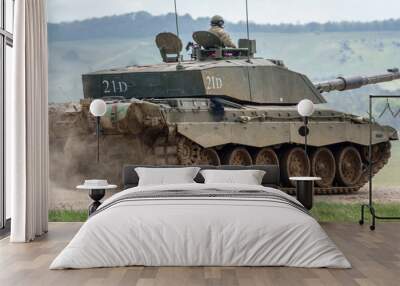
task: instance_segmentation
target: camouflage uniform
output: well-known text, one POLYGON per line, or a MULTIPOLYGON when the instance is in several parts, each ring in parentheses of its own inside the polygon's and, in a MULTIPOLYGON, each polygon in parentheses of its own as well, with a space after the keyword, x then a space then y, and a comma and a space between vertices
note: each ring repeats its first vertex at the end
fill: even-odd
POLYGON ((212 26, 209 30, 209 32, 211 32, 215 34, 219 37, 226 47, 236 48, 236 46, 231 39, 229 35, 222 27, 216 26, 212 26))

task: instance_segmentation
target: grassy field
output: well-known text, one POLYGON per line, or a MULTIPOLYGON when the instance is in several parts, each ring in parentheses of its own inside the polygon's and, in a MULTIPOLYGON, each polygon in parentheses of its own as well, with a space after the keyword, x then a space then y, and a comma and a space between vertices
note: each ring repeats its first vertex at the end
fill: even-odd
POLYGON ((76 211, 68 210, 50 210, 49 213, 49 221, 54 222, 85 222, 88 216, 87 210, 76 211))
MULTIPOLYGON (((358 222, 360 218, 360 204, 347 204, 335 203, 317 202, 311 212, 318 221, 323 222, 358 222)), ((386 216, 400 216, 400 203, 387 203, 385 204, 375 204, 376 210, 378 214, 386 216)), ((366 220, 369 221, 369 215, 366 215, 366 220)))
MULTIPOLYGON (((358 222, 360 218, 360 204, 347 204, 333 203, 319 202, 315 204, 315 205, 311 213, 319 222, 358 222)), ((87 217, 87 210, 78 211, 74 211, 64 210, 62 211, 49 211, 49 221, 56 222, 82 222, 86 221, 87 217)), ((400 204, 390 203, 392 204, 375 204, 378 213, 382 215, 383 214, 386 216, 400 216, 400 204)), ((365 216, 368 220, 369 215, 365 216)))

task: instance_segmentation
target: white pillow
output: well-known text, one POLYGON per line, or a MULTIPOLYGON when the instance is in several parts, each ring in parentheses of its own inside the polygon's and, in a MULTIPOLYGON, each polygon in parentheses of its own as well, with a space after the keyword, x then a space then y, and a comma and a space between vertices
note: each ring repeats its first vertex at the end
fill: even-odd
POLYGON ((257 185, 262 185, 262 180, 266 172, 261 170, 221 170, 208 169, 200 171, 200 172, 204 178, 206 184, 213 183, 231 183, 238 184, 257 185))
POLYGON ((172 184, 176 184, 195 183, 194 179, 199 172, 200 168, 196 167, 191 167, 169 168, 154 168, 138 167, 134 169, 138 175, 139 179, 138 186, 159 185, 172 184))

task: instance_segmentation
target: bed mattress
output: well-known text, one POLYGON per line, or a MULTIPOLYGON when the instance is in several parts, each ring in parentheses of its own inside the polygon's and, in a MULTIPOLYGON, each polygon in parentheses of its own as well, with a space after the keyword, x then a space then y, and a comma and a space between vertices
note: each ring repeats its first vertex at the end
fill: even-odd
POLYGON ((327 235, 318 223, 297 200, 278 190, 261 186, 230 184, 194 184, 136 187, 121 192, 107 199, 91 217, 84 224, 72 240, 51 264, 50 269, 110 267, 141 265, 148 266, 277 266, 351 268, 350 264, 341 252, 327 235))

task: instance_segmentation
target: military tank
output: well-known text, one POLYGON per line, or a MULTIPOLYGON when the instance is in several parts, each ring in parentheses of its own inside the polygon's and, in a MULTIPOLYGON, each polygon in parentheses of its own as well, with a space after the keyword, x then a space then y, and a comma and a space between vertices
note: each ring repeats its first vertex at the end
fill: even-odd
MULTIPOLYGON (((88 110, 91 100, 101 98, 107 102, 107 113, 101 120, 102 131, 107 135, 119 136, 118 142, 125 140, 139 140, 149 153, 142 158, 145 163, 152 164, 262 165, 267 164, 280 165, 281 171, 282 189, 292 194, 294 188, 289 177, 311 175, 321 177, 321 181, 316 181, 316 192, 322 194, 344 193, 358 191, 368 180, 367 174, 369 135, 369 121, 358 116, 324 108, 325 100, 322 93, 360 88, 365 85, 400 79, 399 69, 392 69, 383 74, 372 76, 340 77, 331 81, 314 83, 305 75, 288 69, 281 60, 256 58, 256 40, 239 39, 238 48, 226 48, 217 36, 208 31, 193 32, 194 43, 189 43, 186 48, 191 51, 191 59, 183 61, 181 55, 182 41, 173 33, 160 33, 155 39, 163 60, 162 64, 139 66, 132 66, 89 73, 82 76, 84 95, 80 112, 86 114, 85 119, 91 120, 88 110), (298 114, 296 106, 303 99, 309 99, 316 105, 316 109, 308 124, 308 148, 306 153, 303 146, 304 138, 299 131, 303 125, 303 119, 298 114)), ((372 167, 374 175, 387 163, 390 156, 390 141, 399 139, 394 128, 373 123, 372 167)), ((120 154, 113 157, 118 172, 129 155, 125 148, 120 154)))

